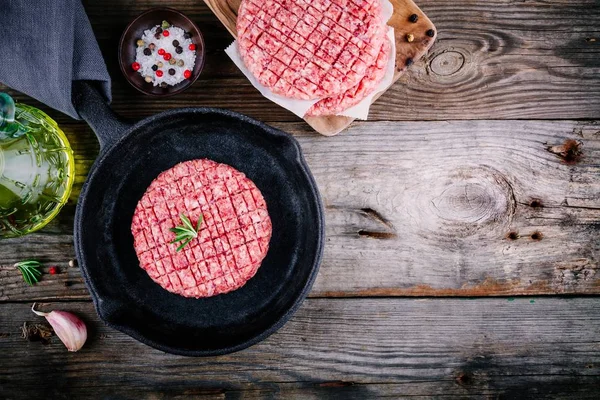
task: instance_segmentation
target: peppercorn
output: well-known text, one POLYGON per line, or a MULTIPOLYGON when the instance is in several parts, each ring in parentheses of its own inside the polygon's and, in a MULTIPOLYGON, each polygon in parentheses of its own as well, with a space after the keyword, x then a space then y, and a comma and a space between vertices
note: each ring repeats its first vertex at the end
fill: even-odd
POLYGON ((189 79, 191 76, 191 71, 187 70, 185 70, 183 76, 184 74, 184 78, 186 79, 189 79))
POLYGON ((55 266, 53 266, 49 268, 49 274, 54 275, 59 272, 57 267, 55 266))
POLYGON ((157 77, 161 77, 163 76, 163 72, 162 70, 158 70, 155 72, 157 77))
POLYGON ((164 37, 168 37, 170 34, 171 33, 167 30, 164 30, 162 33, 164 37))
POLYGON ((165 82, 161 82, 160 85, 161 88, 165 88, 169 85, 165 82))
POLYGON ((190 39, 192 36, 190 32, 185 32, 184 34, 184 38, 186 39, 190 39))
POLYGON ((134 71, 138 71, 141 67, 141 65, 139 63, 135 62, 133 63, 132 64, 132 68, 134 71))
POLYGON ((189 50, 193 51, 196 50, 196 45, 192 43, 192 44, 189 45, 189 50))
POLYGON ((152 50, 154 50, 156 46, 155 45, 154 43, 150 43, 148 47, 152 50))
POLYGON ((156 30, 156 34, 157 33, 159 34, 163 32, 163 29, 160 27, 159 26, 156 30))
POLYGON ((150 68, 154 71, 157 71, 158 70, 158 66, 156 65, 154 65, 150 68))
POLYGON ((169 64, 171 65, 175 65, 177 61, 176 59, 172 58, 169 60, 169 64))
POLYGON ((142 47, 146 44, 145 43, 142 39, 138 39, 136 42, 136 44, 138 47, 142 47))
POLYGON ((177 54, 182 54, 183 52, 183 48, 181 46, 177 46, 175 50, 177 54))
POLYGON ((145 54, 143 55, 149 56, 153 53, 152 52, 149 48, 145 48, 143 52, 145 54))
POLYGON ((164 64, 163 63, 159 61, 157 64, 159 68, 162 68, 164 64))
POLYGON ((145 80, 147 83, 151 83, 152 82, 152 78, 151 76, 147 76, 146 75, 145 80))
POLYGON ((176 72, 175 69, 171 68, 168 70, 169 75, 175 75, 176 72))
POLYGON ((160 33, 156 33, 154 36, 155 38, 159 40, 161 37, 160 33))
POLYGON ((414 40, 414 35, 409 33, 409 34, 406 35, 406 38, 407 42, 413 42, 414 40))
POLYGON ((163 57, 165 61, 169 61, 172 57, 173 56, 169 53, 165 53, 163 56, 163 57))
POLYGON ((160 55, 163 55, 167 52, 163 49, 161 47, 158 51, 159 56, 160 55))
POLYGON ((161 24, 161 28, 164 29, 166 29, 170 27, 170 24, 165 20, 163 20, 161 24))
POLYGON ((181 67, 184 66, 185 62, 184 64, 184 61, 181 59, 177 61, 177 66, 181 67))
POLYGON ((406 66, 409 66, 413 64, 413 60, 412 58, 408 58, 406 61, 406 66))
POLYGON ((410 14, 409 21, 412 23, 416 23, 418 20, 418 15, 416 14, 412 14, 411 16, 410 14))
POLYGON ((177 40, 173 40, 172 43, 174 47, 178 47, 179 45, 179 41, 177 40))
POLYGON ((426 35, 430 37, 434 37, 435 35, 435 31, 432 29, 430 29, 426 31, 426 35))

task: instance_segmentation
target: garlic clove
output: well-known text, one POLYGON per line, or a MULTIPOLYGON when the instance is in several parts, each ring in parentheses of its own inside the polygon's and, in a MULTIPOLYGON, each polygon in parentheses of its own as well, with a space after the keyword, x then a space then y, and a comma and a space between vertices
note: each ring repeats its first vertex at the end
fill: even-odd
POLYGON ((79 350, 84 344, 87 339, 87 328, 84 322, 74 314, 69 312, 56 310, 49 313, 41 312, 35 310, 35 302, 32 307, 32 311, 39 316, 44 316, 52 327, 59 338, 62 341, 69 351, 74 352, 79 350))

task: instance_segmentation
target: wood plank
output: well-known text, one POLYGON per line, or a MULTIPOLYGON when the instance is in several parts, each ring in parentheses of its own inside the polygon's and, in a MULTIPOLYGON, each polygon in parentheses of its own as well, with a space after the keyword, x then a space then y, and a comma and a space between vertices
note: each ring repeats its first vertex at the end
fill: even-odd
MULTIPOLYGON (((415 63, 403 77, 372 107, 371 120, 516 119, 563 119, 600 118, 600 2, 593 0, 572 1, 568 0, 543 1, 481 0, 462 2, 459 7, 453 0, 418 0, 417 4, 433 21, 440 34, 428 57, 415 63)), ((135 16, 151 7, 165 5, 159 0, 131 1, 108 0, 101 2, 83 1, 87 10, 113 80, 114 108, 126 117, 138 118, 173 108, 187 106, 213 106, 233 109, 265 121, 300 121, 297 117, 263 98, 246 80, 222 51, 231 41, 231 36, 205 4, 196 0, 173 0, 170 5, 189 15, 200 27, 206 38, 208 52, 205 70, 193 87, 184 93, 168 99, 155 99, 142 95, 128 85, 119 69, 116 50, 121 33, 135 16)), ((51 115, 61 122, 70 120, 55 111, 51 115)))
MULTIPOLYGON (((316 135, 303 123, 275 125, 294 134, 300 142, 319 186, 326 208, 326 244, 324 260, 311 296, 465 296, 543 294, 600 294, 600 240, 600 123, 578 121, 464 121, 460 122, 397 122, 356 124, 343 137, 323 138, 316 135), (582 154, 568 162, 558 154, 566 140, 575 140, 582 154)), ((40 233, 0 242, 0 301, 16 301, 36 299, 88 299, 78 268, 67 268, 68 260, 73 257, 72 236, 73 205, 63 211, 58 219, 40 233), (12 263, 31 256, 61 268, 61 274, 44 277, 44 281, 32 288, 25 286, 12 263)), ((84 124, 72 124, 64 128, 75 145, 80 167, 77 180, 79 185, 98 148, 84 124)))
MULTIPOLYGON (((393 82, 397 81, 407 70, 407 60, 418 60, 426 54, 433 44, 436 38, 436 28, 431 21, 412 0, 388 0, 393 8, 393 13, 386 25, 394 28, 396 56, 393 82), (408 43, 405 36, 409 33, 414 36, 414 42, 408 43), (409 17, 414 14, 418 16, 418 21, 410 22, 409 17), (435 33, 430 37, 425 34, 430 30, 435 33)), ((236 28, 238 12, 241 0, 203 0, 233 37, 237 39, 237 32, 236 28)), ((328 136, 336 135, 348 127, 355 119, 349 117, 330 115, 332 116, 307 117, 303 119, 319 133, 328 136)), ((384 91, 375 96, 371 104, 381 95, 384 91)))
POLYGON ((440 300, 386 299, 312 299, 307 301, 292 320, 277 333, 254 347, 232 355, 201 359, 168 355, 141 344, 99 322, 90 303, 50 303, 45 309, 59 308, 76 312, 85 319, 90 329, 90 340, 79 353, 69 353, 55 337, 46 345, 21 338, 20 329, 24 322, 39 322, 44 319, 31 314, 30 304, 0 304, 0 392, 2 398, 40 397, 63 398, 95 397, 128 398, 134 393, 137 398, 172 398, 176 396, 205 395, 224 397, 267 395, 276 398, 307 398, 372 398, 378 395, 396 398, 401 395, 503 398, 527 397, 546 398, 577 396, 590 398, 597 397, 600 380, 600 299, 523 298, 517 299, 440 300))
POLYGON ((600 242, 600 126, 594 123, 576 122, 489 121, 485 122, 395 123, 368 123, 347 132, 346 140, 301 141, 327 207, 327 241, 324 266, 316 283, 316 290, 321 296, 354 295, 464 295, 468 296, 558 293, 598 293, 600 286, 599 266, 600 242), (558 152, 567 139, 584 153, 570 164, 548 150, 558 152))

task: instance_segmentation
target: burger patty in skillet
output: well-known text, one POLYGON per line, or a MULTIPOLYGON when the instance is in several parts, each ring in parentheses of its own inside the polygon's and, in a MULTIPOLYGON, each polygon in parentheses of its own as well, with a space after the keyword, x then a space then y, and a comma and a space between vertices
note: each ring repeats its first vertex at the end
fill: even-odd
POLYGON ((272 227, 265 200, 255 184, 242 173, 230 166, 205 159, 198 159, 181 163, 161 173, 150 185, 136 207, 131 226, 135 249, 141 266, 152 279, 168 291, 187 297, 209 297, 238 289, 254 276, 267 253, 272 231, 272 227), (200 220, 200 227, 196 236, 178 251, 181 242, 172 243, 177 236, 171 229, 182 225, 182 216, 189 219, 195 228, 200 220))

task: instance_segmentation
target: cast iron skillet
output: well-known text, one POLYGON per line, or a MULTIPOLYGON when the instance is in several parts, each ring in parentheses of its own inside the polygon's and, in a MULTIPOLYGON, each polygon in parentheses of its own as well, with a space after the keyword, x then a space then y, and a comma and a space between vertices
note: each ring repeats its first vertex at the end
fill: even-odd
POLYGON ((315 184, 295 139, 286 133, 234 112, 210 108, 187 108, 168 111, 143 120, 131 126, 120 121, 112 112, 96 89, 86 82, 77 82, 74 87, 74 103, 81 116, 94 130, 101 144, 101 150, 82 189, 75 217, 75 251, 87 286, 90 291, 98 314, 108 325, 160 350, 181 355, 196 356, 218 355, 237 351, 263 340, 282 326, 294 313, 308 293, 316 276, 323 249, 324 223, 321 201, 315 184), (205 299, 190 299, 173 294, 161 288, 139 266, 130 229, 134 208, 150 183, 159 173, 182 161, 196 158, 207 158, 228 164, 243 172, 254 181, 265 197, 273 226, 273 233, 268 253, 256 275, 243 287, 233 292, 205 299))

